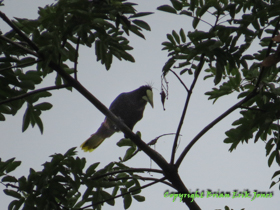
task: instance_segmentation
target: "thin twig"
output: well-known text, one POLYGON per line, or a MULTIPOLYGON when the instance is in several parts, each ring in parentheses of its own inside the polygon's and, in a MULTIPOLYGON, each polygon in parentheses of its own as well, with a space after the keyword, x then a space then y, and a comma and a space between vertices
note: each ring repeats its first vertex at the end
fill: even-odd
MULTIPOLYGON (((148 143, 146 144, 150 146, 152 145, 155 145, 157 143, 158 139, 164 136, 169 135, 174 135, 177 133, 166 133, 168 134, 163 134, 155 138, 148 143)), ((133 157, 139 152, 142 151, 139 147, 131 156, 130 158, 126 160, 126 161, 131 159, 133 157)))
MULTIPOLYGON (((139 176, 138 178, 132 177, 127 177, 113 178, 109 178, 108 181, 117 181, 122 180, 135 179, 139 179, 143 181, 154 181, 158 180, 157 178, 149 177, 145 177, 139 176)), ((161 181, 161 183, 165 184, 173 188, 175 187, 170 183, 166 181, 161 181)))
POLYGON ((60 85, 58 86, 52 86, 39 89, 32 91, 29 92, 24 94, 13 97, 6 100, 0 101, 0 105, 3 104, 11 102, 17 100, 27 97, 34 94, 47 91, 52 90, 60 89, 65 88, 70 86, 68 85, 60 85))
POLYGON ((245 109, 253 111, 257 111, 266 112, 265 110, 257 108, 249 107, 241 106, 238 108, 245 109))
POLYGON ((30 62, 19 64, 15 66, 12 66, 0 69, 0 72, 14 68, 20 68, 30 66, 36 63, 38 63, 42 61, 43 60, 40 59, 30 62))
POLYGON ((5 14, 0 11, 0 17, 15 31, 19 36, 23 38, 23 40, 29 44, 37 53, 39 49, 34 42, 33 42, 18 28, 13 24, 5 14))
POLYGON ((176 167, 179 167, 184 158, 193 145, 199 140, 201 136, 202 136, 215 125, 231 113, 238 108, 243 104, 252 98, 257 94, 256 89, 252 92, 245 98, 236 104, 234 105, 209 124, 201 130, 187 146, 181 154, 176 162, 176 167))
POLYGON ((91 180, 95 180, 108 176, 113 175, 118 173, 129 172, 127 173, 132 172, 150 172, 161 173, 162 175, 163 171, 158 169, 142 168, 129 168, 127 169, 122 170, 118 170, 111 172, 109 172, 105 174, 103 174, 100 176, 94 177, 93 175, 93 177, 89 179, 91 180))
POLYGON ((35 52, 27 48, 26 48, 23 46, 13 41, 2 35, 0 35, 0 37, 3 41, 4 40, 9 43, 14 45, 30 54, 35 55, 33 56, 39 57, 39 55, 35 52))
POLYGON ((170 135, 174 135, 177 133, 166 133, 168 134, 163 134, 155 138, 148 143, 146 144, 150 146, 156 144, 159 138, 163 137, 164 136, 170 135))
POLYGON ((188 92, 188 93, 185 104, 181 117, 177 130, 173 145, 172 151, 170 164, 173 165, 174 163, 175 155, 177 147, 179 137, 181 129, 183 124, 187 109, 190 100, 191 94, 192 96, 192 91, 194 88, 197 81, 199 75, 205 62, 204 57, 206 55, 202 54, 200 60, 198 67, 195 72, 194 79, 188 92))
POLYGON ((181 79, 173 70, 169 69, 169 71, 170 71, 174 74, 184 87, 185 88, 188 93, 189 91, 189 89, 187 87, 181 79))

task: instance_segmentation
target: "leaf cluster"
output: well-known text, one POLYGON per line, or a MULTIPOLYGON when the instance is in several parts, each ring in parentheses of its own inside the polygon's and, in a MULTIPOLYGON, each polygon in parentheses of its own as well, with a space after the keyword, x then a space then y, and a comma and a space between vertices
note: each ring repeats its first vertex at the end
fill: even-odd
POLYGON ((194 30, 186 34, 182 27, 178 33, 174 30, 167 35, 167 41, 163 42, 163 50, 168 51, 169 58, 162 70, 164 75, 171 71, 179 71, 181 75, 187 73, 196 77, 198 65, 202 56, 209 66, 204 69, 206 75, 203 79, 213 78, 215 87, 205 93, 214 102, 219 98, 223 96, 238 92, 238 98, 246 101, 235 107, 241 109, 240 113, 241 117, 232 123, 234 127, 226 132, 226 138, 224 142, 230 144, 230 151, 234 151, 239 143, 248 143, 251 138, 256 142, 260 139, 266 143, 266 151, 268 158, 268 164, 270 167, 274 160, 279 164, 280 163, 279 156, 280 150, 278 146, 279 138, 279 68, 275 66, 279 61, 279 40, 276 36, 279 32, 279 17, 278 12, 280 8, 280 1, 275 1, 200 1, 170 0, 171 4, 159 6, 158 10, 186 17, 187 18, 192 18, 192 26, 194 30), (260 49, 256 52, 256 43, 259 43, 260 49), (248 101, 246 97, 251 97, 248 101), (251 53, 253 49, 255 52, 251 53))
POLYGON ((3 190, 5 194, 14 198, 8 208, 9 210, 22 209, 74 209, 86 209, 90 207, 94 209, 100 209, 104 202, 110 205, 114 205, 117 193, 121 193, 124 201, 124 208, 128 209, 132 202, 132 198, 140 202, 144 201, 146 198, 138 194, 142 191, 138 180, 140 177, 122 163, 114 162, 110 163, 102 169, 97 170, 99 163, 95 163, 91 165, 85 170, 86 160, 83 158, 75 157, 76 153, 75 148, 71 148, 64 154, 57 154, 51 155, 51 161, 44 163, 42 171, 36 171, 31 168, 28 177, 23 176, 19 178, 9 175, 9 173, 17 168, 21 162, 17 161, 13 158, 6 161, 0 161, 0 169, 1 183, 7 187, 3 190), (107 192, 111 189, 111 193, 107 192))
MULTIPOLYGON (((14 28, 1 36, 0 45, 0 120, 5 120, 5 114, 15 115, 25 102, 27 106, 24 116, 22 130, 25 131, 29 125, 37 125, 42 133, 43 131, 43 124, 40 116, 42 111, 49 110, 52 106, 49 102, 34 103, 41 99, 52 95, 45 89, 37 92, 35 91, 47 75, 53 73, 53 69, 48 65, 52 62, 59 64, 67 74, 75 74, 75 79, 77 76, 78 50, 80 44, 89 47, 96 46, 94 48, 97 61, 99 61, 109 70, 112 63, 113 57, 129 61, 134 62, 133 56, 127 52, 133 49, 126 38, 131 32, 144 39, 141 29, 150 30, 149 26, 146 22, 138 19, 153 13, 147 12, 143 12, 137 13, 134 7, 136 4, 127 2, 122 0, 104 1, 94 0, 90 1, 84 0, 60 0, 55 3, 39 9, 37 19, 16 18, 12 21, 8 20, 5 14, 1 13, 1 17, 12 27, 19 29, 21 33, 18 33, 14 28), (73 63, 73 67, 68 66, 69 63, 73 63)), ((70 91, 72 88, 58 73, 54 82, 58 90, 64 84, 70 91)))

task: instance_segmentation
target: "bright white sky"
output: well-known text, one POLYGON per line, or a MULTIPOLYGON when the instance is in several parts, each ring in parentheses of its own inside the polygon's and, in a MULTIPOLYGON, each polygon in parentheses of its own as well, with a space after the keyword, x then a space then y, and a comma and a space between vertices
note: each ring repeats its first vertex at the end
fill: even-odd
MULTIPOLYGON (((150 106, 146 107, 144 118, 135 126, 134 131, 142 131, 142 139, 147 142, 160 135, 166 133, 176 132, 186 95, 185 90, 174 76, 169 74, 167 78, 169 82, 169 100, 165 102, 166 111, 163 111, 160 99, 160 79, 162 67, 167 60, 167 53, 161 50, 161 43, 166 40, 166 34, 174 30, 178 31, 182 28, 187 32, 192 30, 191 19, 156 11, 156 7, 163 4, 169 4, 168 0, 160 1, 136 0, 140 5, 136 7, 139 12, 151 11, 156 13, 143 19, 152 27, 152 32, 144 32, 146 40, 141 39, 133 35, 129 38, 134 49, 132 53, 137 63, 121 62, 115 59, 112 68, 108 71, 96 61, 94 49, 81 49, 78 70, 78 80, 101 101, 108 106, 119 93, 133 90, 146 83, 152 83, 154 88, 154 110, 150 106)), ((277 184, 273 189, 269 189, 272 174, 280 168, 275 163, 268 169, 263 141, 241 145, 232 153, 228 152, 229 146, 223 143, 225 132, 231 128, 231 123, 239 117, 238 112, 234 112, 205 135, 192 149, 184 160, 180 168, 180 175, 186 186, 192 191, 199 190, 227 191, 231 192, 235 190, 242 191, 247 188, 252 192, 256 190, 263 192, 269 192, 274 191, 274 196, 270 198, 260 198, 253 201, 248 198, 200 198, 195 200, 202 209, 224 209, 225 204, 236 210, 243 208, 248 209, 267 209, 274 210, 279 209, 279 190, 277 184)), ((97 130, 104 117, 97 109, 76 91, 58 90, 60 91, 52 91, 53 96, 39 101, 42 102, 47 101, 54 105, 50 111, 42 114, 42 118, 44 125, 44 132, 42 136, 37 127, 28 129, 25 133, 21 132, 23 114, 25 110, 21 110, 15 117, 7 116, 6 121, 0 123, 2 147, 0 147, 0 156, 4 161, 13 157, 22 161, 22 165, 13 174, 17 177, 28 175, 29 167, 40 171, 44 162, 50 160, 49 156, 55 153, 65 153, 70 147, 79 147, 81 143, 97 130)), ((196 134, 219 115, 236 102, 236 95, 227 97, 219 100, 213 105, 204 94, 213 87, 212 78, 204 82, 201 75, 193 94, 182 130, 182 135, 177 154, 179 154, 196 134)), ((142 195, 146 196, 146 201, 142 203, 134 201, 129 209, 186 209, 185 205, 177 201, 173 203, 171 198, 164 198, 163 194, 166 190, 175 191, 164 184, 158 184, 142 191, 142 195)), ((120 132, 108 139, 92 153, 85 153, 78 149, 78 156, 87 158, 88 165, 97 162, 104 166, 124 155, 126 148, 119 148, 115 143, 123 136, 120 132)), ((22 1, 12 0, 5 0, 6 6, 0 8, 8 17, 37 18, 37 6, 44 6, 47 1, 27 0, 22 1)), ((173 135, 159 139, 155 149, 169 161, 172 147, 173 135)), ((157 168, 156 163, 151 164, 150 159, 142 153, 127 164, 133 167, 157 168)), ((4 186, 0 186, 0 199, 2 207, 7 206, 11 200, 2 191, 4 186)), ((115 208, 105 204, 104 209, 123 209, 122 199, 117 199, 115 208)), ((48 76, 45 81, 40 87, 50 86, 54 84, 54 76, 48 76)), ((192 78, 186 74, 181 77, 188 87, 191 83, 192 78)), ((5 31, 9 30, 6 24, 0 21, 0 30, 5 31)), ((200 23, 199 27, 205 30, 206 24, 200 23)), ((260 49, 257 44, 255 51, 260 49)))

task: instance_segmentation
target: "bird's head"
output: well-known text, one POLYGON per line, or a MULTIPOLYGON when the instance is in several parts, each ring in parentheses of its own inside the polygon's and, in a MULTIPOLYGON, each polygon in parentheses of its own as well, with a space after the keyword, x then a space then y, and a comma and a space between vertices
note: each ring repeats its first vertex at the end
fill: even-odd
POLYGON ((150 103, 150 104, 152 107, 153 109, 153 96, 152 87, 147 85, 145 86, 140 87, 141 90, 142 88, 144 92, 144 96, 143 94, 142 98, 143 99, 149 103, 150 103))

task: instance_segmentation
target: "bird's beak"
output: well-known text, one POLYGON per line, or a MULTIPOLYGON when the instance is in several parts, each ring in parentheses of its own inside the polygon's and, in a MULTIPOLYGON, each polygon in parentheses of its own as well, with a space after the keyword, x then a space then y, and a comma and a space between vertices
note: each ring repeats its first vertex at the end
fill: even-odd
POLYGON ((153 92, 151 90, 147 90, 146 92, 146 96, 143 96, 143 99, 150 103, 150 104, 152 107, 153 109, 153 92))

